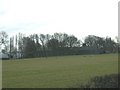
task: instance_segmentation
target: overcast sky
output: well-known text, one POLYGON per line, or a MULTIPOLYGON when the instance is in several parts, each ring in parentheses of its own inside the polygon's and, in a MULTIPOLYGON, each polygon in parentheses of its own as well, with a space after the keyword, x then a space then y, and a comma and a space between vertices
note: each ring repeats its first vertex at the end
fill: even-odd
POLYGON ((88 35, 95 35, 103 37, 109 36, 113 38, 118 35, 118 1, 120 0, 0 0, 0 31, 5 31, 10 35, 20 32, 22 33, 31 34, 35 33, 52 34, 56 32, 58 32, 72 34, 78 37, 79 38, 83 38, 88 35))

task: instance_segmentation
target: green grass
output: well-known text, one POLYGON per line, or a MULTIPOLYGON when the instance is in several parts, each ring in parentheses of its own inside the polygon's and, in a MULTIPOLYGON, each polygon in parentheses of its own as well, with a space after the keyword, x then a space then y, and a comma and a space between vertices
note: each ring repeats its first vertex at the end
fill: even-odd
POLYGON ((73 85, 77 82, 79 81, 82 82, 87 82, 91 77, 98 76, 115 73, 118 73, 118 55, 116 54, 103 54, 99 55, 87 55, 69 56, 56 57, 42 58, 37 58, 26 60, 28 59, 20 60, 10 60, 4 61, 2 62, 3 68, 3 73, 2 84, 3 88, 66 88, 73 85))

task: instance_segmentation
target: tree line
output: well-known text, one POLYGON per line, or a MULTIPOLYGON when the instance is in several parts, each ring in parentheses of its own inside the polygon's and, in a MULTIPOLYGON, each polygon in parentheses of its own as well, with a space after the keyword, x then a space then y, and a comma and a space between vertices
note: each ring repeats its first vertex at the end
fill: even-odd
POLYGON ((8 34, 6 32, 2 31, 0 33, 0 45, 5 48, 1 51, 5 53, 9 53, 9 55, 11 58, 16 57, 17 59, 18 55, 22 58, 26 58, 41 57, 55 56, 72 55, 79 55, 83 52, 80 52, 80 48, 85 47, 94 47, 98 49, 103 51, 99 53, 114 53, 118 52, 118 47, 120 46, 118 38, 116 38, 117 40, 117 42, 116 42, 110 38, 112 37, 107 37, 105 38, 93 35, 89 35, 86 37, 85 37, 84 41, 79 40, 76 36, 72 35, 69 35, 65 33, 54 33, 53 35, 47 34, 32 34, 28 36, 24 35, 26 34, 18 33, 17 35, 10 37, 8 37, 8 34))

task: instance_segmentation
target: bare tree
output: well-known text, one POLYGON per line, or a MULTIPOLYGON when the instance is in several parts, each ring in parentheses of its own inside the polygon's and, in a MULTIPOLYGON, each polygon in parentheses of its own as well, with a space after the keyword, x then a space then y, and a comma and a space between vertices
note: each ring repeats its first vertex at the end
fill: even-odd
POLYGON ((3 49, 6 51, 8 51, 8 46, 9 40, 8 39, 8 35, 5 31, 1 31, 0 34, 0 45, 4 45, 5 48, 3 49))
POLYGON ((44 34, 40 34, 39 38, 41 42, 42 46, 43 54, 43 56, 47 57, 45 46, 46 40, 46 36, 44 34))

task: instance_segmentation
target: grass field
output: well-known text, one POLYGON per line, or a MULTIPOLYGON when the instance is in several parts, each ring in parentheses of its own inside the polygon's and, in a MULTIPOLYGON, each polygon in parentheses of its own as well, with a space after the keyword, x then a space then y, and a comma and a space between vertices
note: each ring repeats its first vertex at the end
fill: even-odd
POLYGON ((88 81, 91 77, 98 76, 115 73, 118 73, 118 58, 117 54, 103 54, 99 55, 87 55, 69 56, 54 57, 44 58, 39 58, 19 60, 7 60, 2 62, 3 68, 3 73, 2 84, 3 88, 63 88, 61 87, 66 88, 73 85, 77 82, 82 82, 84 83, 88 81))

